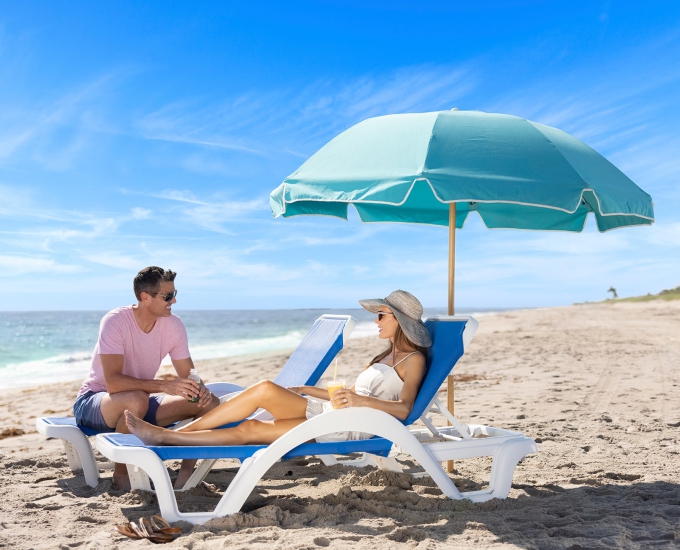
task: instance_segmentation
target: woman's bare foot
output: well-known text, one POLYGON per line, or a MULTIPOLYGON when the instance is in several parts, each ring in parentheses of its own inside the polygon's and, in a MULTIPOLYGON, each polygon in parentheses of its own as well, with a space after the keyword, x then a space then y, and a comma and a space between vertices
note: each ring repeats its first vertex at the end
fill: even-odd
POLYGON ((177 490, 182 489, 194 471, 194 467, 197 461, 189 459, 182 462, 178 475, 175 481, 174 488, 177 490))
POLYGON ((132 414, 127 410, 124 411, 126 425, 130 432, 138 437, 145 445, 163 445, 164 443, 163 433, 165 429, 150 424, 132 414))

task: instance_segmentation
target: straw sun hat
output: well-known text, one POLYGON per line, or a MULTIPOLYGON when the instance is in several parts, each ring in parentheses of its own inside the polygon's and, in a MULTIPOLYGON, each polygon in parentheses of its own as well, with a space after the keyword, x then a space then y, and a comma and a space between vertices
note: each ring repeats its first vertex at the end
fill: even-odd
POLYGON ((373 299, 359 300, 360 305, 370 312, 378 314, 380 306, 388 306, 394 314, 401 328, 410 341, 418 346, 429 347, 432 343, 429 333, 422 321, 423 307, 417 298, 408 292, 401 290, 396 290, 384 299, 373 299))

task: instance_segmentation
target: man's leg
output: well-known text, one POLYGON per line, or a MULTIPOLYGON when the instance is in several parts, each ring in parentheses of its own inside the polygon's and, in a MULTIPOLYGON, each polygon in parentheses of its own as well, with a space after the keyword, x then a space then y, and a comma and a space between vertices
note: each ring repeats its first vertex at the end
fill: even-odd
MULTIPOLYGON (((100 404, 100 411, 105 424, 119 433, 130 433, 126 425, 123 414, 125 410, 136 410, 141 417, 145 416, 147 412, 149 404, 149 396, 145 391, 137 390, 104 395, 100 404)), ((125 464, 116 463, 114 467, 113 480, 118 489, 123 490, 130 490, 130 483, 125 464)))
MULTIPOLYGON (((175 396, 165 395, 160 403, 156 412, 155 422, 148 418, 144 419, 151 423, 162 427, 189 418, 197 418, 208 412, 218 406, 220 402, 218 397, 211 394, 211 400, 206 406, 199 408, 196 403, 191 403, 187 399, 180 396, 175 396)), ((181 465, 175 484, 175 489, 181 489, 190 477, 197 461, 195 460, 184 460, 181 465)))

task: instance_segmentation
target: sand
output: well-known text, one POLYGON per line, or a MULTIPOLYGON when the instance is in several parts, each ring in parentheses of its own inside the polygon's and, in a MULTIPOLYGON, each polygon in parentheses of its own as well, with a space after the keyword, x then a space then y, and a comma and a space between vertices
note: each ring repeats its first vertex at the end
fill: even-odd
MULTIPOLYGON (((587 304, 560 308, 512 312, 480 318, 480 331, 456 370, 456 414, 461 420, 523 431, 538 442, 539 452, 519 463, 509 498, 480 504, 445 499, 429 478, 420 479, 368 469, 327 468, 311 457, 277 464, 259 484, 241 513, 197 526, 179 522, 184 533, 167 547, 199 549, 227 548, 466 548, 470 546, 502 548, 672 548, 680 545, 680 301, 668 302, 587 304)), ((0 465, 2 492, 0 503, 0 546, 7 548, 150 548, 150 541, 134 541, 116 534, 114 525, 159 512, 153 495, 144 492, 120 493, 111 490, 109 469, 96 489, 68 469, 61 441, 44 439, 34 428, 35 416, 68 414, 80 382, 0 392, 0 465)), ((202 362, 198 367, 206 381, 233 381, 244 385, 275 375, 289 353, 271 354, 202 362)), ((181 510, 211 509, 236 472, 236 463, 222 460, 206 479, 217 487, 218 494, 199 487, 180 496, 181 510)), ((354 339, 340 355, 342 374, 350 378, 384 344, 374 339, 354 339)), ((464 491, 485 486, 491 459, 457 461, 453 479, 464 491)))

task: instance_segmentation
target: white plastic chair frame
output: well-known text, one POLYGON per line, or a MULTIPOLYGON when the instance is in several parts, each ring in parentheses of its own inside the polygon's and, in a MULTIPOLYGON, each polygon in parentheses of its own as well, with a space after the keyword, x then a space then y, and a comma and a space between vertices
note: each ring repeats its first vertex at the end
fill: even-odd
MULTIPOLYGON (((273 443, 244 460, 238 472, 213 512, 183 513, 179 511, 168 472, 159 456, 151 450, 144 447, 119 446, 107 440, 105 433, 96 437, 96 444, 101 453, 116 462, 126 462, 138 481, 147 490, 152 489, 146 474, 153 480, 162 516, 171 521, 183 520, 196 524, 202 524, 213 518, 233 514, 239 511, 248 496, 268 469, 284 455, 299 445, 320 436, 339 431, 362 431, 391 440, 394 444, 389 457, 378 457, 365 452, 361 459, 338 462, 330 454, 320 457, 328 464, 338 463, 349 466, 371 465, 397 471, 403 471, 394 456, 401 453, 409 454, 424 468, 424 475, 430 475, 447 497, 454 499, 467 498, 474 502, 482 502, 495 498, 506 498, 509 493, 515 468, 524 456, 538 451, 535 442, 521 433, 482 425, 460 423, 443 405, 435 394, 426 412, 434 407, 443 413, 454 425, 437 428, 425 414, 421 418, 429 428, 411 430, 389 414, 371 408, 354 408, 332 411, 309 420, 285 434, 273 443), (460 492, 441 466, 439 462, 477 457, 491 456, 493 460, 488 488, 480 491, 460 492)), ((478 326, 477 320, 468 316, 439 317, 443 320, 468 320, 463 337, 465 347, 469 344, 478 326)), ((202 472, 191 477, 194 485, 206 475, 202 472)), ((216 460, 210 458, 205 474, 216 460)))
MULTIPOLYGON (((97 462, 89 438, 75 423, 69 424, 60 424, 58 420, 73 420, 67 417, 61 419, 49 417, 38 417, 36 421, 36 428, 39 433, 50 438, 62 439, 69 466, 74 474, 82 470, 87 484, 92 487, 96 487, 100 481, 99 470, 110 469, 114 466, 112 462, 97 462)), ((236 384, 218 382, 206 384, 209 389, 220 398, 221 403, 245 389, 241 386, 236 384)), ((343 331, 343 342, 347 342, 356 325, 356 320, 348 315, 324 314, 318 319, 336 319, 346 321, 343 331)), ((183 490, 190 489, 202 481, 209 471, 212 465, 201 464, 186 484, 183 490)), ((149 489, 148 479, 129 468, 133 489, 149 489)), ((266 419, 268 414, 263 410, 256 418, 266 419)), ((191 420, 179 422, 175 427, 179 427, 191 420)))

